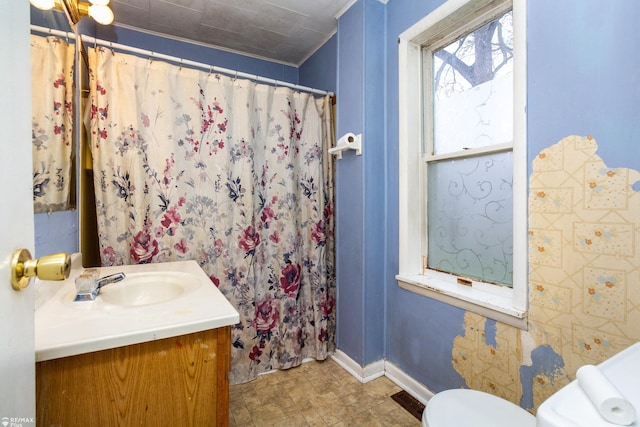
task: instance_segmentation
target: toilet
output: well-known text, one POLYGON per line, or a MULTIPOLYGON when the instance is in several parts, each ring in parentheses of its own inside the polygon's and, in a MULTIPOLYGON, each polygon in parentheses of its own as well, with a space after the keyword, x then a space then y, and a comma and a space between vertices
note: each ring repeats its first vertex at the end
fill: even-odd
POLYGON ((422 427, 455 427, 462 426, 485 427, 536 427, 536 417, 518 406, 506 400, 482 391, 467 389, 452 389, 438 393, 429 400, 423 412, 422 421, 422 427))

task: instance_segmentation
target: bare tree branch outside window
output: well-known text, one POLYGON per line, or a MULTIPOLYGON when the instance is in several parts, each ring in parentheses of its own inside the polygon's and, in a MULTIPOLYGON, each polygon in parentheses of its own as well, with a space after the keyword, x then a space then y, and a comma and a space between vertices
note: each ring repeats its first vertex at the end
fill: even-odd
POLYGON ((512 12, 508 12, 501 17, 481 27, 434 53, 434 87, 436 99, 450 96, 455 93, 459 93, 512 71, 513 39, 512 12))

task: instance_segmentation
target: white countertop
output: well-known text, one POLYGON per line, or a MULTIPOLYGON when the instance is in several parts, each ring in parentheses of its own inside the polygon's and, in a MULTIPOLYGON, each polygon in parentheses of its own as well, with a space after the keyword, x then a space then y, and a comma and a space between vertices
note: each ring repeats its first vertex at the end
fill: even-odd
MULTIPOLYGON (((104 303, 99 295, 95 301, 73 302, 76 294, 75 279, 84 269, 78 265, 77 257, 73 259, 71 276, 65 281, 47 281, 35 280, 36 294, 35 323, 35 343, 36 361, 42 361, 193 333, 239 323, 239 314, 211 281, 195 261, 186 261, 128 266, 100 267, 100 277, 120 272, 135 274, 145 272, 188 274, 197 276, 201 281, 201 285, 169 301, 149 305, 133 306, 121 306, 104 303)), ((119 286, 115 283, 107 286, 119 286)))

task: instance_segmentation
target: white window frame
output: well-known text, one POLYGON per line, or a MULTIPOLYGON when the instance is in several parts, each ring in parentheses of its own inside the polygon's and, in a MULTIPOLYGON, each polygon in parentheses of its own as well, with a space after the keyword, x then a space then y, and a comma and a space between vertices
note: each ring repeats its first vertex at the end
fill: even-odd
POLYGON ((526 0, 449 0, 399 36, 399 271, 396 278, 400 287, 520 328, 527 328, 528 277, 527 228, 526 87, 526 0), (481 22, 489 11, 504 9, 504 4, 512 4, 513 15, 514 77, 513 204, 513 288, 473 281, 471 286, 457 283, 457 276, 423 268, 422 262, 423 246, 422 232, 426 232, 425 187, 416 183, 425 183, 423 160, 423 96, 422 55, 423 45, 430 44, 456 33, 452 26, 463 20, 467 29, 469 18, 481 22))

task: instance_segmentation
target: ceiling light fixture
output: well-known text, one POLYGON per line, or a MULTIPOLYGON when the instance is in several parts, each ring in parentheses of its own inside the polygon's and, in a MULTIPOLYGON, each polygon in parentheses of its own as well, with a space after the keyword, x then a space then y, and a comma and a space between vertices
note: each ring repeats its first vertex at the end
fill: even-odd
POLYGON ((89 3, 83 1, 73 0, 30 0, 30 3, 37 8, 44 10, 49 10, 53 8, 64 11, 70 21, 73 25, 77 24, 83 16, 90 16, 97 22, 103 25, 108 25, 112 23, 114 19, 114 14, 108 5, 110 0, 89 0, 89 3))

